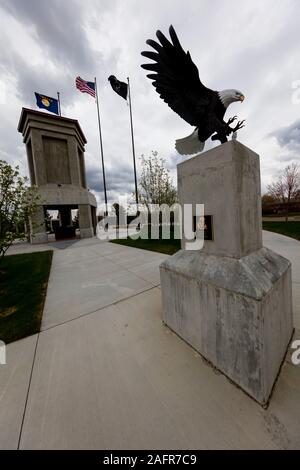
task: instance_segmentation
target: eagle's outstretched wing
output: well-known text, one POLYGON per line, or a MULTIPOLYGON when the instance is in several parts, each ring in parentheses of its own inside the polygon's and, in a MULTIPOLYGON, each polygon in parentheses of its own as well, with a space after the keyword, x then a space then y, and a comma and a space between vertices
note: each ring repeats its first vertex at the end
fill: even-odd
POLYGON ((146 75, 153 81, 152 83, 159 95, 169 106, 174 111, 191 125, 197 126, 205 114, 205 110, 212 98, 214 92, 204 86, 200 80, 198 70, 191 58, 190 53, 184 51, 179 41, 172 24, 169 29, 170 36, 172 43, 158 30, 156 34, 160 44, 150 39, 145 42, 157 52, 149 51, 142 51, 142 55, 154 61, 154 62, 141 65, 145 69, 155 73, 146 75))

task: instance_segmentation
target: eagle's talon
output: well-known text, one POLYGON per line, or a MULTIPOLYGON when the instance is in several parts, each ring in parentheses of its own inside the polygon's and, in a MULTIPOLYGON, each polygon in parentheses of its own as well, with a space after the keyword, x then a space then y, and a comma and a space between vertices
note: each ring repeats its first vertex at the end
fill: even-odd
POLYGON ((234 116, 230 118, 229 119, 227 122, 227 126, 231 126, 229 125, 232 124, 237 118, 237 116, 234 116))
POLYGON ((232 132, 236 132, 242 128, 246 126, 244 124, 245 120, 241 120, 243 121, 238 121, 237 125, 236 126, 232 131, 232 132))

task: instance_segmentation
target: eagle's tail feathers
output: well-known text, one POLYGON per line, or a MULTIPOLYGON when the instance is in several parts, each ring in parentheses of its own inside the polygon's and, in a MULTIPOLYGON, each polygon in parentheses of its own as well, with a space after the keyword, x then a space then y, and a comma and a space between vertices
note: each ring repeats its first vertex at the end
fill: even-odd
POLYGON ((195 154, 200 152, 204 149, 205 143, 206 142, 201 142, 198 137, 198 128, 196 128, 190 135, 184 138, 176 140, 175 147, 179 154, 184 155, 188 155, 195 154))

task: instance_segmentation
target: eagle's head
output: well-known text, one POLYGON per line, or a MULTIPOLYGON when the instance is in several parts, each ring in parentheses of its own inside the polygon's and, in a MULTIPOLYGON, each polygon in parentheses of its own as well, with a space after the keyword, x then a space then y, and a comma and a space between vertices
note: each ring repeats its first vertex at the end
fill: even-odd
POLYGON ((245 97, 241 91, 233 89, 228 89, 218 92, 219 97, 221 101, 225 108, 227 108, 230 104, 234 102, 239 101, 243 102, 245 98, 245 97))

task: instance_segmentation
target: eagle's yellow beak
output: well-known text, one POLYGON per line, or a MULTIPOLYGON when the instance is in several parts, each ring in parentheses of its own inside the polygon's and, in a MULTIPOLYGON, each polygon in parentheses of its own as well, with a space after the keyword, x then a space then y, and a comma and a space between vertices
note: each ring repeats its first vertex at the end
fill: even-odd
POLYGON ((243 102, 245 98, 245 96, 243 95, 240 96, 240 101, 243 102))

